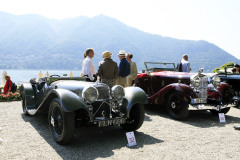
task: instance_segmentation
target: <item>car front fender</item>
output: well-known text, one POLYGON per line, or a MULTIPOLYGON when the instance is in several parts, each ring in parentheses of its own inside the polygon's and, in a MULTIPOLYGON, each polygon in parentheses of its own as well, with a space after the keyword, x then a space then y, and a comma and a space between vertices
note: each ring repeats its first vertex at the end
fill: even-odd
POLYGON ((173 92, 177 92, 178 95, 182 98, 189 103, 190 103, 190 97, 195 98, 196 96, 191 87, 185 84, 179 83, 174 83, 169 85, 168 85, 163 88, 156 93, 152 96, 149 99, 149 103, 152 104, 164 104, 167 99, 169 94, 173 92))
POLYGON ((146 94, 141 88, 137 87, 126 87, 125 89, 124 87, 125 93, 125 99, 128 101, 127 106, 127 115, 129 116, 130 111, 133 106, 138 103, 145 104, 147 103, 147 98, 146 94))
POLYGON ((232 99, 234 95, 233 91, 229 84, 222 82, 221 82, 217 89, 218 89, 220 95, 221 95, 223 102, 224 103, 232 103, 232 99))
POLYGON ((55 98, 59 98, 61 105, 61 106, 65 112, 72 112, 79 109, 84 109, 89 113, 90 113, 86 103, 85 104, 84 100, 79 97, 79 96, 72 92, 68 90, 64 89, 54 89, 50 91, 46 97, 43 103, 48 103, 48 107, 50 104, 52 99, 55 98))

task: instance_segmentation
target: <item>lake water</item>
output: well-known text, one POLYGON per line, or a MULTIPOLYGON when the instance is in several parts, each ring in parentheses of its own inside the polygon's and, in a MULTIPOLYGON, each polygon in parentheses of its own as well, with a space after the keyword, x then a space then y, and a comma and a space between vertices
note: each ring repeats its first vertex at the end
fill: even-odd
MULTIPOLYGON (((29 80, 33 78, 37 78, 40 71, 40 70, 5 70, 10 76, 12 81, 16 83, 16 84, 20 84, 24 82, 29 82, 29 80)), ((62 76, 65 74, 69 75, 69 74, 71 70, 42 70, 41 71, 44 77, 47 72, 51 75, 56 74, 62 76)), ((81 70, 72 70, 73 76, 75 77, 79 77, 81 72, 81 70)), ((4 70, 2 69, 0 69, 0 74, 1 78, 0 81, 0 85, 2 85, 2 74, 4 70)))

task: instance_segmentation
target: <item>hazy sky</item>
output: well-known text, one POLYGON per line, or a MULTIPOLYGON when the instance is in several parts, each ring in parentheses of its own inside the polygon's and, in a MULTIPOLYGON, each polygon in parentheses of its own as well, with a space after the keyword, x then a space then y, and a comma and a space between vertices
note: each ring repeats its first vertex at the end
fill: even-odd
POLYGON ((179 39, 200 40, 205 40, 216 45, 240 59, 240 0, 0 0, 0 11, 16 14, 39 14, 51 18, 58 19, 62 19, 71 17, 84 16, 92 17, 97 15, 102 14, 115 18, 128 25, 146 32, 179 39))

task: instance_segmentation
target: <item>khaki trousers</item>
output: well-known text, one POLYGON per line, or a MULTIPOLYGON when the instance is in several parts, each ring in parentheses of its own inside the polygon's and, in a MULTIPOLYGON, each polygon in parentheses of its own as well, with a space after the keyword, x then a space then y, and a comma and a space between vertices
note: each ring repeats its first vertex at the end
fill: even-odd
POLYGON ((126 87, 132 86, 133 85, 133 81, 131 76, 127 76, 126 78, 127 80, 126 87))
POLYGON ((126 87, 127 80, 126 77, 118 77, 116 80, 116 85, 121 85, 122 87, 126 87))

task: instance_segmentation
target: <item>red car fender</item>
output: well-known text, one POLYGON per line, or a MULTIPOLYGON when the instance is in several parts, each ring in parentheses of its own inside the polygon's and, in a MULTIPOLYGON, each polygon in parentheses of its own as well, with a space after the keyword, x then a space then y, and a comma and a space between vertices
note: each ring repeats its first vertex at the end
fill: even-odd
POLYGON ((221 96, 218 91, 210 89, 208 89, 208 97, 214 99, 219 99, 221 96))
POLYGON ((217 88, 221 96, 222 96, 222 92, 227 89, 230 88, 230 85, 224 82, 221 82, 217 88))
POLYGON ((221 82, 218 87, 219 88, 217 88, 221 97, 223 101, 224 102, 231 103, 233 95, 234 94, 232 89, 229 84, 222 82, 221 82))
POLYGON ((174 83, 169 85, 168 85, 163 88, 160 90, 155 94, 149 98, 149 103, 152 104, 164 104, 166 102, 169 95, 170 94, 173 92, 177 92, 178 95, 182 98, 189 103, 190 103, 190 97, 195 98, 196 96, 193 91, 191 87, 187 85, 180 83, 174 83))

